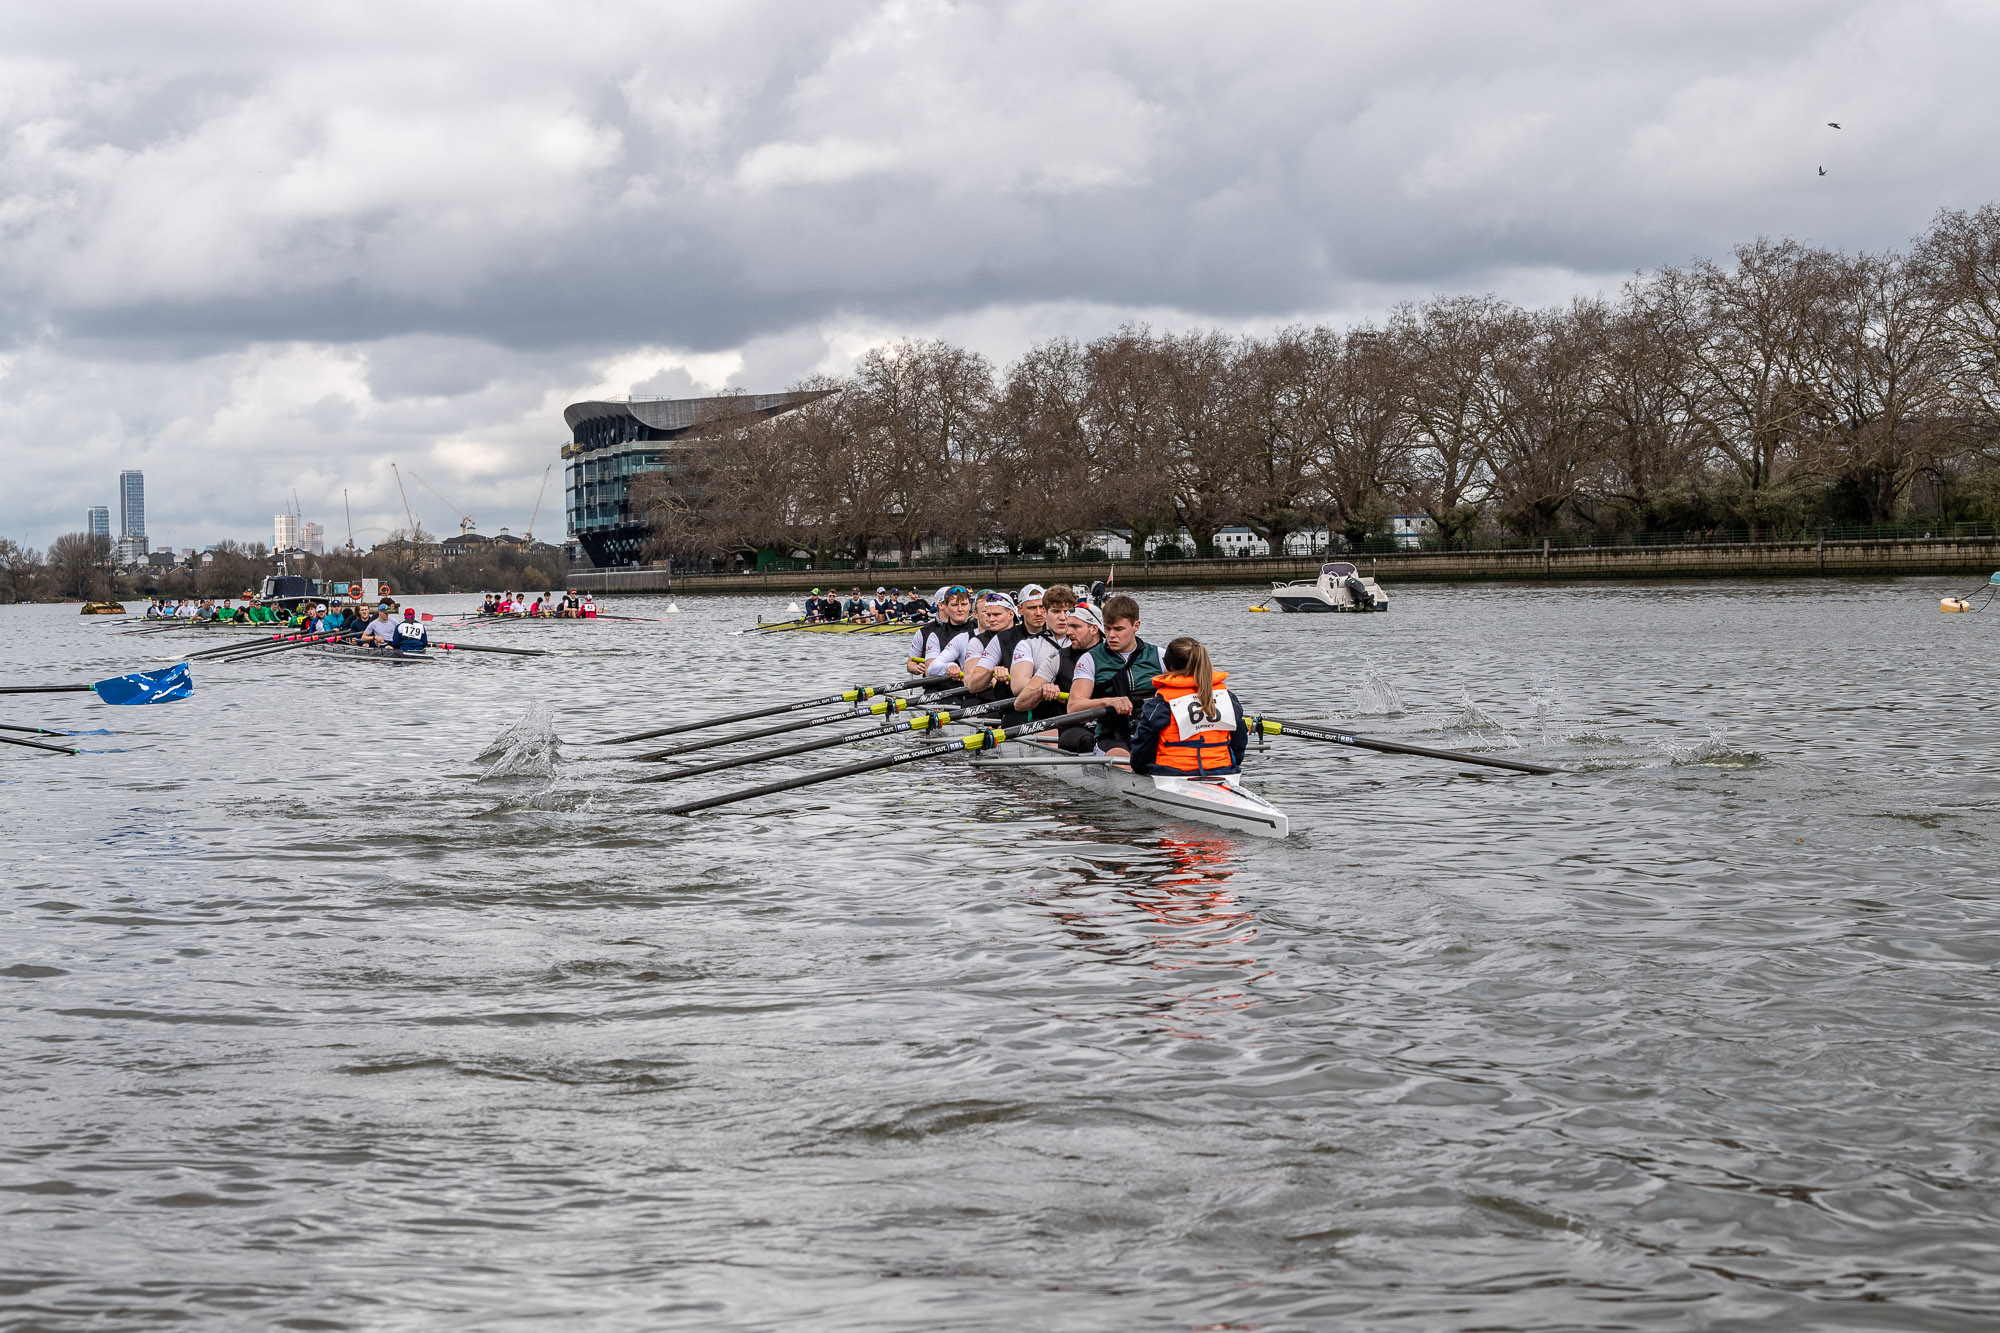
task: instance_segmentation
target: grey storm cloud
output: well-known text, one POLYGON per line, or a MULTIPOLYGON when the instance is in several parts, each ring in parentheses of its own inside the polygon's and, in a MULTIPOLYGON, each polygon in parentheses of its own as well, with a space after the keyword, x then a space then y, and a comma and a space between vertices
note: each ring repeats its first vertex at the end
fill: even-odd
POLYGON ((1986 202, 2000 95, 1983 65, 2000 35, 2000 10, 1953 3, 1403 4, 942 3, 491 3, 10 6, 0 21, 0 170, 0 457, 33 487, 7 487, 0 528, 46 539, 99 491, 28 455, 53 432, 78 433, 77 466, 178 468, 186 457, 228 458, 250 500, 176 493, 190 523, 245 524, 296 486, 324 510, 347 484, 381 527, 392 509, 385 459, 420 455, 473 494, 507 507, 544 468, 565 396, 741 382, 765 389, 902 333, 948 333, 1003 358, 1033 335, 1096 332, 1130 316, 1241 327, 1374 312, 1400 298, 1474 289, 1548 300, 1769 233, 1867 249, 1900 244, 1939 208, 1986 202))

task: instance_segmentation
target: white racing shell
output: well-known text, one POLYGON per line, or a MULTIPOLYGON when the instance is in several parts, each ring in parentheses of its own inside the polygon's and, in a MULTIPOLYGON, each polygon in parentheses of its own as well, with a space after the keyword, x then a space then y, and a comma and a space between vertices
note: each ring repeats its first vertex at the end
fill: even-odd
POLYGON ((1289 835, 1287 814, 1241 784, 1235 775, 1210 778, 1135 774, 1127 764, 1104 756, 1065 755, 1051 742, 1031 736, 1017 742, 1006 742, 994 751, 976 753, 970 762, 975 768, 1046 773, 1078 786, 1117 798, 1167 818, 1205 824, 1259 836, 1282 838, 1289 835))

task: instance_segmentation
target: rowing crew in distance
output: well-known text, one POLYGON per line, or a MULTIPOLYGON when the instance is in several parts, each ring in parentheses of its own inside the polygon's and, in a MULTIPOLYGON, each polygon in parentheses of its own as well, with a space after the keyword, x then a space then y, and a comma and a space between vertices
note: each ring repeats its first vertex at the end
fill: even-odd
POLYGON ((595 619, 598 615, 598 607, 590 594, 571 591, 564 593, 560 599, 548 594, 535 597, 531 604, 525 593, 504 592, 485 594, 481 608, 474 615, 478 617, 506 616, 536 618, 575 619, 595 619))
POLYGON ((885 624, 898 621, 922 621, 932 614, 932 606, 913 588, 906 598, 899 588, 877 587, 874 597, 866 597, 858 585, 844 601, 835 590, 823 595, 820 588, 812 589, 803 606, 804 618, 808 624, 835 623, 885 624))

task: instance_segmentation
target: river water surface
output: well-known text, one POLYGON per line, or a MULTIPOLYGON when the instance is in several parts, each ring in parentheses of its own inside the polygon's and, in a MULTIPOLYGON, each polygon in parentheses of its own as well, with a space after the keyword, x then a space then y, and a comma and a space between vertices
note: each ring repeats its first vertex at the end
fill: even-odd
MULTIPOLYGON (((1200 634, 1253 710, 1415 742, 1553 761, 1570 771, 1542 779, 1279 739, 1251 757, 1249 779, 1293 818, 1283 843, 1169 825, 1041 778, 912 766, 683 820, 659 807, 836 760, 641 787, 615 733, 897 676, 900 638, 731 634, 786 599, 689 599, 665 622, 478 628, 464 641, 552 649, 395 668, 295 654, 196 669, 192 700, 119 710, 86 695, 0 696, 0 722, 99 729, 76 759, 0 750, 0 1328, 603 1329, 1990 1328, 2000 1316, 2000 709, 1991 696, 2000 614, 1939 616, 1941 580, 1880 583, 1398 588, 1385 617, 1248 615, 1246 590, 1149 595, 1146 637, 1200 634)), ((163 662, 214 637, 129 637, 68 607, 0 607, 0 679, 82 681, 163 662)), ((629 598, 608 610, 665 618, 666 600, 629 598)))

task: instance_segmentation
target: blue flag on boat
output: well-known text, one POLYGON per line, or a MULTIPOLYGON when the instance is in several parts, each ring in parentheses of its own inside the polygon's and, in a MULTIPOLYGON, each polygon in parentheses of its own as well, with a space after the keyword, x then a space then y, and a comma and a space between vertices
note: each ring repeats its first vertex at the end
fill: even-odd
POLYGON ((96 682, 92 688, 105 703, 115 705, 139 705, 165 702, 189 697, 194 689, 188 664, 180 663, 168 668, 131 674, 96 682))

